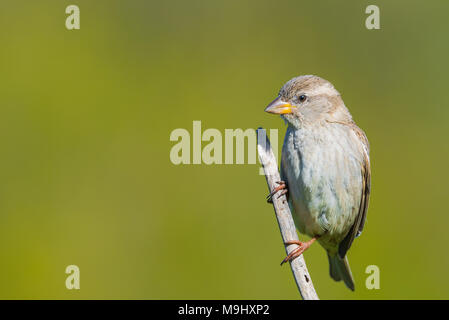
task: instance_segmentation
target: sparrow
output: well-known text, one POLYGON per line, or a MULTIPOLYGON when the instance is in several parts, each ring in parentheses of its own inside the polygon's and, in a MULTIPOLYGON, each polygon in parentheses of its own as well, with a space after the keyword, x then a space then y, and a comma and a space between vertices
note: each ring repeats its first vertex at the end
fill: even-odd
POLYGON ((330 275, 336 281, 343 281, 349 289, 354 290, 355 285, 346 255, 355 238, 360 236, 364 226, 369 202, 371 173, 370 172, 369 143, 364 131, 356 125, 340 94, 329 81, 313 75, 305 75, 291 79, 281 89, 277 98, 266 107, 265 112, 280 115, 287 124, 287 128, 282 150, 280 174, 282 179, 268 197, 273 196, 280 191, 279 196, 286 194, 295 224, 300 233, 308 235, 312 239, 306 242, 296 241, 288 241, 285 245, 298 244, 297 248, 286 257, 281 264, 298 257, 316 241, 326 250, 328 256, 330 275))

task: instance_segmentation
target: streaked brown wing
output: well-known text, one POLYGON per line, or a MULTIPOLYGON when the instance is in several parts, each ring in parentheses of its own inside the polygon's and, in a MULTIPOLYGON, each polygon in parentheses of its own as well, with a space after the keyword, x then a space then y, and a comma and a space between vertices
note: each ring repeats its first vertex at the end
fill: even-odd
POLYGON ((346 236, 339 245, 339 255, 342 259, 344 257, 351 246, 355 238, 360 235, 363 229, 365 223, 368 207, 370 192, 371 177, 369 155, 369 143, 367 138, 364 132, 358 127, 354 124, 350 125, 354 131, 357 135, 361 141, 364 147, 364 157, 362 165, 361 173, 362 177, 362 192, 358 215, 357 216, 355 222, 346 236))

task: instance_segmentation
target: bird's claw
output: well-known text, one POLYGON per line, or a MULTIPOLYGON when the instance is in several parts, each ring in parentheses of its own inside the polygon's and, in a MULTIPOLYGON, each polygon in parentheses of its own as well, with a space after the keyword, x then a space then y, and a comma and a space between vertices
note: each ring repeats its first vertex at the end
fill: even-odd
POLYGON ((279 191, 282 190, 280 194, 276 197, 279 198, 288 193, 288 190, 285 181, 277 181, 276 183, 280 185, 275 188, 274 188, 272 192, 266 197, 268 203, 272 203, 273 196, 279 191))
POLYGON ((302 242, 298 240, 294 240, 285 242, 285 245, 288 245, 295 244, 299 246, 293 250, 288 254, 280 264, 281 266, 285 263, 294 259, 298 257, 311 246, 312 243, 315 242, 318 237, 319 236, 317 236, 306 242, 302 242))

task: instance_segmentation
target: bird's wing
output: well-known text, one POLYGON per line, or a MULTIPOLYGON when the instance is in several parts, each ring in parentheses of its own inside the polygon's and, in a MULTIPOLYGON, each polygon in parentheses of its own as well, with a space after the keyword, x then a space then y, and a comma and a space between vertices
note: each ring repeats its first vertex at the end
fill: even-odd
POLYGON ((363 153, 363 160, 361 168, 362 182, 362 188, 361 199, 358 213, 355 222, 346 236, 339 245, 339 255, 342 259, 344 257, 352 244, 353 240, 360 235, 363 229, 366 217, 368 206, 370 193, 371 175, 370 169, 369 150, 369 143, 367 138, 363 130, 358 127, 354 124, 351 124, 351 126, 354 131, 359 139, 362 143, 363 153))

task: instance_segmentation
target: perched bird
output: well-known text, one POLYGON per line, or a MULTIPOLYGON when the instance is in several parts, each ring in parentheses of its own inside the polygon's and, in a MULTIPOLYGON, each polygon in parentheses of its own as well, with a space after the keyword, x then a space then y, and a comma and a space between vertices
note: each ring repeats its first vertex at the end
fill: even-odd
POLYGON ((281 168, 281 180, 278 187, 273 190, 269 197, 273 196, 280 191, 279 196, 287 193, 288 202, 297 228, 300 232, 311 237, 310 241, 304 242, 292 241, 285 243, 300 245, 282 261, 289 261, 301 255, 314 241, 318 241, 327 252, 330 266, 330 276, 337 281, 343 280, 347 287, 354 291, 354 283, 346 255, 354 239, 359 236, 364 226, 370 194, 370 172, 369 145, 366 135, 354 122, 339 93, 330 82, 314 75, 305 75, 291 79, 281 89, 277 98, 264 111, 282 116, 288 126, 282 149, 281 168))

